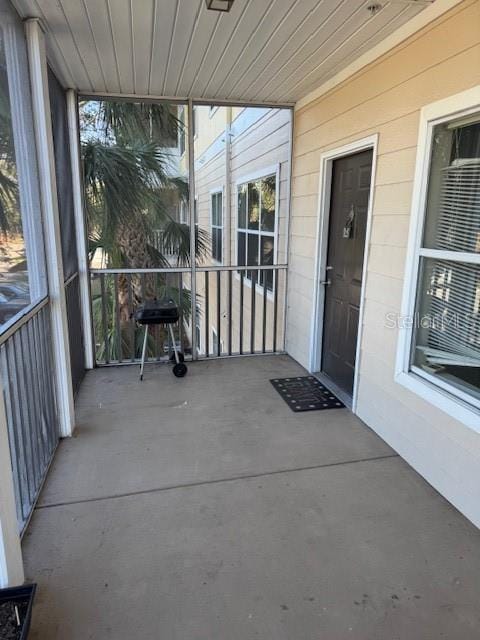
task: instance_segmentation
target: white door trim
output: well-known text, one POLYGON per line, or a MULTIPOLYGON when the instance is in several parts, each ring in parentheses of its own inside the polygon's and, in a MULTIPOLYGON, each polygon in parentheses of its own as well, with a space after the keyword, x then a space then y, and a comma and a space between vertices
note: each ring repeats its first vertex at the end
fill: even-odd
POLYGON ((310 354, 309 371, 313 373, 320 371, 322 347, 325 294, 324 286, 319 283, 327 278, 326 266, 330 210, 331 185, 333 161, 337 159, 358 153, 367 150, 372 150, 372 168, 368 209, 360 304, 358 332, 356 351, 356 361, 352 401, 352 412, 356 411, 358 384, 358 373, 360 368, 361 344, 364 309, 365 286, 371 231, 371 221, 372 217, 378 141, 378 133, 328 151, 321 155, 319 175, 319 194, 317 218, 316 250, 314 276, 313 307, 310 336, 310 354))

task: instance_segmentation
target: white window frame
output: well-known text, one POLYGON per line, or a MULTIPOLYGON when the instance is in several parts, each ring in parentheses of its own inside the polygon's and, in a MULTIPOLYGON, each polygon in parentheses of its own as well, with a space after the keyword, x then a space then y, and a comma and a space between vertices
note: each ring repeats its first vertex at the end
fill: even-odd
POLYGON ((222 265, 224 262, 224 230, 225 222, 224 213, 225 209, 224 204, 224 185, 211 189, 209 193, 210 202, 209 203, 209 215, 210 229, 221 229, 222 235, 222 251, 221 260, 219 261, 214 258, 212 253, 212 263, 219 265, 222 265), (221 226, 215 225, 213 223, 212 196, 219 194, 220 193, 222 197, 221 220, 221 226))
MULTIPOLYGON (((411 349, 414 337, 413 323, 408 320, 414 317, 420 262, 421 257, 431 257, 433 251, 421 247, 426 210, 427 192, 432 145, 433 130, 436 125, 480 112, 480 84, 473 88, 425 106, 421 110, 409 236, 399 332, 395 373, 395 381, 399 383, 480 434, 480 403, 470 395, 422 370, 411 366, 411 349)), ((449 259, 453 256, 456 261, 464 261, 473 264, 480 264, 480 256, 467 253, 434 250, 434 257, 449 259)))
MULTIPOLYGON (((274 238, 274 246, 273 265, 278 265, 278 242, 279 230, 280 200, 280 163, 265 167, 255 172, 242 176, 235 181, 235 264, 238 265, 238 232, 243 232, 257 236, 266 235, 274 238), (238 228, 238 187, 246 183, 272 176, 275 175, 275 185, 276 189, 275 198, 275 228, 274 232, 266 232, 260 230, 260 220, 258 231, 246 228, 238 228)), ((243 281, 246 286, 251 288, 253 282, 245 273, 243 281)), ((263 295, 264 286, 256 281, 256 291, 263 295)), ((272 300, 275 287, 275 277, 272 291, 267 290, 267 297, 272 300)), ((238 266, 249 266, 249 270, 255 271, 255 266, 243 265, 238 266)), ((235 272, 236 279, 240 279, 238 272, 235 272)), ((249 259, 246 254, 246 261, 249 259)), ((259 242, 259 252, 260 250, 260 240, 259 242)))

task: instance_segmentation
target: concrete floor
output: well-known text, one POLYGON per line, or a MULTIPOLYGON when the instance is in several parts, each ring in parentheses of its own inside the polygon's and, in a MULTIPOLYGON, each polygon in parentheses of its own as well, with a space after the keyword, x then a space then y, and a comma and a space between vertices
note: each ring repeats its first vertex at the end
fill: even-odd
POLYGON ((63 440, 24 541, 27 576, 39 584, 31 635, 33 640, 141 639, 190 640, 340 640, 351 638, 358 640, 477 640, 480 635, 480 533, 413 471, 389 447, 346 409, 294 414, 270 385, 269 378, 305 374, 289 357, 273 356, 191 364, 187 378, 178 381, 166 367, 148 367, 144 383, 138 383, 136 367, 108 368, 89 373, 78 397, 78 427, 75 438, 63 440))

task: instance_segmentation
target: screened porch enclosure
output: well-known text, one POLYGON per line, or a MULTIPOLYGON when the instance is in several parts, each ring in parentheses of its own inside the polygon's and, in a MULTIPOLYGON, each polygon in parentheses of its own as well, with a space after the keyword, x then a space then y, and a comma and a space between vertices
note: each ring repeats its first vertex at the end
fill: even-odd
POLYGON ((0 0, 0 588, 37 583, 30 640, 129 640, 133 637, 172 640, 340 640, 476 638, 480 627, 480 365, 480 63, 479 0, 0 0), (351 396, 344 396, 324 365, 328 330, 350 349, 344 361, 352 370, 351 396), (142 304, 172 302, 179 312, 171 334, 165 324, 146 326, 136 319, 142 304), (312 404, 306 385, 327 391, 333 402, 312 404), (187 376, 171 375, 178 351, 189 367, 187 376), (284 377, 297 387, 298 396, 277 393, 284 377), (364 178, 362 154, 368 155, 368 188, 364 178))
MULTIPOLYGON (((89 244, 89 269, 95 358, 98 365, 136 363, 141 357, 145 329, 132 318, 139 305, 148 300, 172 299, 179 308, 180 318, 174 329, 175 344, 187 360, 284 352, 285 333, 286 287, 292 114, 290 109, 153 101, 143 102, 79 97, 79 122, 85 205, 89 244)), ((151 327, 146 345, 148 362, 167 362, 173 355, 172 339, 165 326, 151 327)))
POLYGON ((38 88, 30 85, 28 56, 33 52, 27 46, 24 27, 8 4, 0 3, 2 23, 0 38, 0 101, 2 105, 0 119, 0 222, 2 237, 0 248, 0 373, 2 384, 2 419, 9 439, 0 446, 9 446, 11 471, 16 511, 16 529, 22 535, 27 526, 61 435, 68 435, 70 428, 68 413, 85 371, 79 293, 77 247, 73 210, 66 95, 52 71, 45 67, 44 90, 50 98, 47 124, 51 135, 51 149, 56 158, 57 174, 52 194, 57 204, 58 224, 48 215, 40 177, 45 167, 35 152, 38 141, 38 114, 33 113, 32 105, 38 88), (59 327, 69 325, 65 341, 59 337, 59 327), (58 383, 61 375, 67 393, 62 399, 58 383), (62 307, 61 318, 55 311, 62 307))
MULTIPOLYGON (((46 59, 44 37, 37 20, 28 21, 25 28, 6 0, 1 3, 4 26, 0 48, 2 111, 0 126, 2 186, 0 220, 4 236, 0 261, 0 361, 18 532, 24 534, 55 452, 59 438, 71 435, 75 424, 74 402, 87 369, 97 365, 138 364, 145 330, 133 320, 135 309, 146 300, 170 298, 177 304, 181 315, 174 331, 175 345, 187 360, 278 353, 285 351, 285 332, 292 123, 291 108, 147 99, 78 96, 73 90, 66 91, 46 59)), ((165 327, 154 327, 147 342, 147 361, 162 363, 172 359, 173 343, 165 327)))

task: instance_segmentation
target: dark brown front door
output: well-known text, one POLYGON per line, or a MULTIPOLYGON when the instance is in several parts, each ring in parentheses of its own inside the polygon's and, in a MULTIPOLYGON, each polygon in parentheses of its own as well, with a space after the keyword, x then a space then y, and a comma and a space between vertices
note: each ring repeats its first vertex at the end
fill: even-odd
POLYGON ((325 304, 322 349, 322 371, 326 374, 344 391, 352 395, 354 378, 364 253, 372 163, 372 151, 369 150, 333 161, 327 260, 327 269, 325 291, 325 304))

